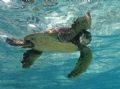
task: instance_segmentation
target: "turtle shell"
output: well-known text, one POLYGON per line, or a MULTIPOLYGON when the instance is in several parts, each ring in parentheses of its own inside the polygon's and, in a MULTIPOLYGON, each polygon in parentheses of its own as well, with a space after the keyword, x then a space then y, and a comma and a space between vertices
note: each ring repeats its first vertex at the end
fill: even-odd
POLYGON ((29 35, 24 38, 25 41, 29 41, 33 43, 34 45, 32 48, 39 51, 45 51, 60 52, 71 52, 79 50, 78 49, 78 47, 71 42, 60 42, 55 33, 36 33, 29 35))

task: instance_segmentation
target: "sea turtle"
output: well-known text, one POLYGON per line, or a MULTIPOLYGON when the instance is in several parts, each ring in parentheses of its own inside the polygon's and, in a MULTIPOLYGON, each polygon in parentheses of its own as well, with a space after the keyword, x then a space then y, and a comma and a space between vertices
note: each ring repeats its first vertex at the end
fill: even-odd
POLYGON ((67 28, 53 29, 49 29, 49 30, 37 33, 35 33, 28 35, 25 38, 24 36, 24 40, 22 40, 14 38, 7 38, 6 41, 9 44, 13 46, 20 46, 24 48, 30 48, 30 50, 28 50, 23 54, 22 67, 25 68, 29 68, 34 62, 42 53, 42 52, 46 51, 51 52, 71 52, 80 51, 80 56, 78 61, 75 67, 72 72, 69 73, 68 76, 70 78, 74 77, 81 74, 86 71, 87 68, 90 63, 92 58, 92 54, 90 48, 87 47, 87 43, 88 45, 91 41, 91 36, 90 32, 87 31, 87 29, 90 29, 91 23, 91 17, 89 12, 88 12, 84 15, 86 16, 78 17, 77 19, 71 26, 71 28, 67 28))

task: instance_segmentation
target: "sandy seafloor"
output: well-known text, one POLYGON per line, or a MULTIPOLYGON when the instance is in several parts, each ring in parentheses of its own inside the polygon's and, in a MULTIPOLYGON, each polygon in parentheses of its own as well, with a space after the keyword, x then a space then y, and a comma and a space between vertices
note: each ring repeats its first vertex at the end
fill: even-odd
POLYGON ((120 89, 120 0, 53 0, 56 2, 48 2, 48 6, 44 6, 44 0, 36 0, 36 3, 32 4, 26 4, 18 0, 0 0, 0 89, 120 89), (30 69, 23 69, 21 66, 21 62, 23 53, 26 49, 13 47, 9 45, 5 42, 6 37, 11 37, 22 38, 31 33, 38 32, 54 27, 69 27, 75 19, 79 16, 83 16, 87 11, 91 11, 92 21, 92 25, 90 30, 89 30, 92 34, 92 42, 88 46, 92 49, 93 55, 93 60, 87 71, 82 75, 78 77, 71 80, 66 77, 68 73, 72 70, 79 56, 79 52, 69 53, 61 54, 63 53, 54 53, 44 52, 43 54, 35 63, 30 69), (32 10, 37 6, 38 11, 32 10))

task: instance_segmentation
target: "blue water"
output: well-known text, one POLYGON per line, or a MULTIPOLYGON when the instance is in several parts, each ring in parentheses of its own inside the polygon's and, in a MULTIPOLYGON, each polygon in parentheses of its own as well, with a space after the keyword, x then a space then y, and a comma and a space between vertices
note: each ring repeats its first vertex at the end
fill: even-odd
POLYGON ((45 0, 38 0, 33 4, 26 4, 18 0, 0 0, 0 89, 120 89, 120 0, 54 0, 54 2, 48 2, 48 6, 43 5, 45 0), (27 35, 31 33, 37 32, 53 27, 69 27, 72 23, 78 16, 82 16, 87 11, 91 11, 92 21, 92 26, 90 30, 92 34, 92 42, 88 45, 92 49, 93 55, 93 60, 87 71, 83 75, 73 79, 69 79, 65 76, 72 70, 79 56, 79 52, 69 53, 61 54, 63 53, 44 53, 35 63, 30 69, 22 69, 21 65, 22 55, 25 50, 26 49, 13 47, 5 43, 6 37, 13 37, 22 38, 27 35), (33 10, 36 6, 39 10, 33 10))

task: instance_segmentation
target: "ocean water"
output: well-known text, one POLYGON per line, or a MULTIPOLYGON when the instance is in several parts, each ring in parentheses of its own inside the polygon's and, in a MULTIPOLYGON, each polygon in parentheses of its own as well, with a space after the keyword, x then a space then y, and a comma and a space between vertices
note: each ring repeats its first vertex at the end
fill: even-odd
POLYGON ((38 0, 34 3, 25 3, 20 0, 0 0, 0 89, 120 89, 120 0, 52 0, 47 3, 43 0, 38 0), (69 53, 51 53, 45 52, 35 63, 30 69, 22 69, 21 64, 22 56, 26 49, 21 48, 13 47, 9 45, 5 42, 6 37, 11 37, 22 38, 31 33, 38 32, 54 27, 69 27, 76 18, 85 14, 88 11, 90 11, 92 18, 92 25, 90 30, 89 30, 92 34, 92 42, 88 45, 92 50, 93 54, 93 58, 92 62, 86 72, 79 76, 73 79, 69 79, 65 76, 73 69, 77 60, 79 56, 79 52, 69 53))

